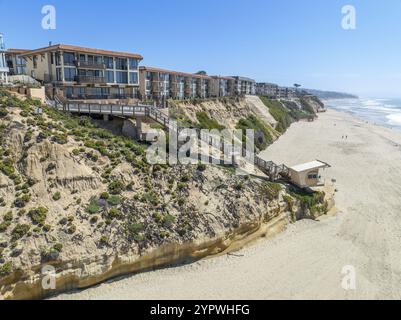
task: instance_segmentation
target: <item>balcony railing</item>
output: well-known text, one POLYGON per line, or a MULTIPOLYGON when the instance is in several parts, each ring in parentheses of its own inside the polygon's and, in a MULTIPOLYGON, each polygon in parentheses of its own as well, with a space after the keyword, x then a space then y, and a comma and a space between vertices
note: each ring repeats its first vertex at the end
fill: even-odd
POLYGON ((75 65, 77 68, 92 69, 106 69, 106 67, 105 63, 97 62, 81 61, 78 60, 74 61, 75 65))
POLYGON ((79 83, 90 84, 106 84, 106 79, 105 77, 95 76, 76 76, 75 79, 75 81, 79 83))
POLYGON ((97 95, 91 94, 80 94, 74 95, 76 94, 70 94, 66 96, 70 100, 95 100, 124 99, 137 99, 137 96, 133 94, 114 94, 110 93, 112 94, 101 94, 97 95))

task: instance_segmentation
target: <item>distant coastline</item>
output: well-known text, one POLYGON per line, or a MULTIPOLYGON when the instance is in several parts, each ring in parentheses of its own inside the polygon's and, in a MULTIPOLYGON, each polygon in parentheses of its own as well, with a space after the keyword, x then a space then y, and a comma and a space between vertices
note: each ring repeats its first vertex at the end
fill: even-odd
POLYGON ((314 95, 321 99, 327 100, 332 99, 357 99, 360 98, 356 95, 348 93, 339 92, 329 91, 325 91, 313 89, 303 89, 310 94, 314 95))

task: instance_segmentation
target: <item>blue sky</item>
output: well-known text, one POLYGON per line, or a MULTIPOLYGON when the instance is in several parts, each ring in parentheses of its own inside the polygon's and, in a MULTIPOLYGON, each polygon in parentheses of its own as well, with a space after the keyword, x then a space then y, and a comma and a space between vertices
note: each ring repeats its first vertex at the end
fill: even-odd
POLYGON ((301 83, 303 87, 351 92, 370 97, 401 97, 401 1, 397 0, 180 0, 121 0, 107 1, 49 0, 45 1, 29 0, 22 1, 0 0, 0 31, 5 34, 8 47, 29 49, 46 46, 49 42, 81 45, 91 47, 140 53, 145 58, 142 64, 191 72, 205 70, 210 74, 250 76, 259 81, 277 82, 282 85, 301 83), (57 12, 57 30, 43 30, 41 26, 41 8, 46 4, 55 5, 57 12), (357 29, 349 31, 341 29, 342 7, 348 4, 355 5, 357 16, 357 29))

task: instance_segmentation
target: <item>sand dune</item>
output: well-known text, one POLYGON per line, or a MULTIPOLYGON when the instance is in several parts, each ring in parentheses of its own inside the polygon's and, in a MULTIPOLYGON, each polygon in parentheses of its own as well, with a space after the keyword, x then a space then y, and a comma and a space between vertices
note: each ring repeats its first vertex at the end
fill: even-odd
POLYGON ((237 256, 224 256, 199 262, 192 265, 141 274, 72 294, 59 296, 58 299, 355 299, 401 299, 401 134, 386 128, 372 125, 356 119, 349 115, 330 110, 314 123, 301 122, 293 125, 288 132, 265 153, 264 158, 291 165, 318 159, 328 162, 334 167, 323 173, 326 179, 336 179, 338 191, 336 201, 339 212, 337 216, 327 217, 318 222, 302 221, 293 225, 275 238, 261 240, 254 245, 239 252, 237 256), (341 287, 342 267, 352 265, 356 270, 356 290, 346 291, 341 287), (349 139, 341 139, 346 134, 349 139))

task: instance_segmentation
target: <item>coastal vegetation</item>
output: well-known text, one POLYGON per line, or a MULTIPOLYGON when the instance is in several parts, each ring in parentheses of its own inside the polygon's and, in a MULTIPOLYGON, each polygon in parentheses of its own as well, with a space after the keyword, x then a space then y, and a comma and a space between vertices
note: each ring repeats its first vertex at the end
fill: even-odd
POLYGON ((314 110, 307 100, 301 100, 301 108, 295 103, 291 101, 286 101, 272 100, 265 97, 259 97, 268 109, 269 109, 270 113, 277 122, 277 125, 275 129, 281 133, 283 133, 289 128, 291 124, 302 119, 313 119, 316 115, 314 110))
MULTIPOLYGON (((119 267, 114 261, 137 261, 151 253, 167 246, 179 251, 183 243, 189 244, 216 238, 229 239, 232 234, 252 224, 267 221, 284 213, 282 194, 287 194, 284 186, 248 177, 236 176, 234 167, 207 166, 203 164, 185 166, 151 165, 146 162, 145 145, 99 128, 91 118, 74 116, 42 105, 38 101, 18 98, 0 89, 0 108, 4 116, 0 119, 0 288, 11 295, 35 294, 32 290, 16 291, 10 279, 19 283, 22 288, 27 274, 36 274, 43 264, 56 263, 61 276, 69 277, 82 269, 81 260, 95 265, 90 275, 79 271, 88 283, 94 283, 98 272, 109 271, 119 267), (36 113, 37 105, 42 107, 42 113, 36 113)), ((235 114, 236 120, 231 122, 242 129, 254 128, 265 138, 259 143, 261 148, 272 141, 273 129, 256 117, 240 113, 233 105, 222 105, 225 111, 235 114)), ((203 126, 214 128, 230 127, 199 107, 192 115, 179 111, 195 127, 203 126)), ((299 200, 288 194, 294 200, 294 207, 299 200)), ((225 249, 216 247, 213 252, 225 249)), ((165 261, 172 264, 176 260, 165 261)))
POLYGON ((221 125, 214 119, 210 119, 210 118, 206 112, 197 112, 196 115, 199 125, 198 124, 199 129, 206 129, 211 130, 215 129, 219 130, 223 130, 226 128, 225 127, 221 125))
MULTIPOLYGON (((235 129, 240 129, 244 130, 251 129, 255 131, 255 146, 260 150, 265 150, 269 145, 273 143, 273 137, 270 128, 263 122, 259 118, 254 115, 250 115, 248 118, 240 119, 235 129)), ((246 137, 244 134, 244 139, 246 137)))

